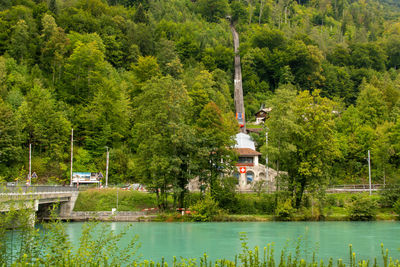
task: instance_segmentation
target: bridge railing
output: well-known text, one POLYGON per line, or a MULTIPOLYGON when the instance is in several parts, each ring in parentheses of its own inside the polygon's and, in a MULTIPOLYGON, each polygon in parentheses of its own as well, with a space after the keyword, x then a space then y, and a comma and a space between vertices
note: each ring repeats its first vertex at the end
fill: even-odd
POLYGON ((29 186, 25 185, 0 185, 0 193, 11 194, 11 193, 15 194, 40 193, 47 193, 68 192, 72 192, 79 191, 77 187, 70 186, 38 185, 33 185, 29 186))

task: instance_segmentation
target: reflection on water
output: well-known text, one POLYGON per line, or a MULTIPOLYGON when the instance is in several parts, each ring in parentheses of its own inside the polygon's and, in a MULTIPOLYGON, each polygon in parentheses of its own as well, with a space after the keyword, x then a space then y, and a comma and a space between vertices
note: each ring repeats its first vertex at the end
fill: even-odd
MULTIPOLYGON (((245 223, 133 223, 133 229, 128 232, 129 236, 139 235, 140 248, 139 253, 143 255, 143 259, 150 259, 158 261, 164 256, 169 262, 173 256, 189 258, 200 257, 206 252, 213 260, 221 258, 233 259, 235 254, 239 253, 241 248, 239 233, 246 232, 250 249, 256 246, 263 247, 270 243, 274 243, 276 257, 280 257, 280 252, 283 248, 288 252, 294 254, 295 248, 299 243, 302 257, 311 261, 313 252, 317 254, 317 258, 327 260, 331 257, 335 259, 341 258, 347 263, 349 252, 349 244, 352 244, 358 259, 372 259, 376 256, 380 260, 381 255, 380 244, 383 243, 389 250, 392 257, 400 260, 400 222, 261 222, 245 223)), ((80 234, 83 223, 66 223, 66 230, 71 239, 73 244, 78 244, 80 234)), ((130 223, 118 222, 102 223, 110 227, 114 231, 121 231, 130 223)))

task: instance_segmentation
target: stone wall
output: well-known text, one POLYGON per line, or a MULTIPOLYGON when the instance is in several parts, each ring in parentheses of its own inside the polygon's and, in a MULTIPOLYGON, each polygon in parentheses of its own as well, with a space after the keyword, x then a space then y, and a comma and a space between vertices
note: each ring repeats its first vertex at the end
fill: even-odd
MULTIPOLYGON (((67 215, 58 217, 63 220, 78 221, 86 221, 90 220, 109 221, 148 221, 155 217, 155 215, 151 215, 147 212, 139 211, 114 211, 116 212, 108 211, 74 211, 67 215)), ((43 218, 46 219, 48 218, 43 218)))

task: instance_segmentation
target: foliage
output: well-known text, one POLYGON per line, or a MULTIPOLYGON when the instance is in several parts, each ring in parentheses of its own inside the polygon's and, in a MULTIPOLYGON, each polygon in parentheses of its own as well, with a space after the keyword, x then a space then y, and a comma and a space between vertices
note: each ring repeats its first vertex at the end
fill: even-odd
POLYGON ((261 193, 265 192, 267 184, 268 183, 264 180, 257 180, 259 181, 255 181, 252 185, 253 190, 257 193, 257 194, 259 197, 261 193))
POLYGON ((10 171, 17 166, 18 162, 20 162, 20 158, 22 153, 21 142, 22 142, 21 127, 20 121, 11 107, 7 104, 0 98, 0 165, 1 167, 0 176, 8 176, 10 171))
POLYGON ((394 209, 393 209, 395 213, 399 216, 400 216, 400 200, 397 200, 397 201, 393 206, 394 209))
POLYGON ((295 209, 293 208, 291 199, 285 199, 287 200, 283 203, 279 203, 276 209, 275 214, 276 218, 279 220, 287 221, 292 219, 295 211, 295 209))
POLYGON ((267 123, 268 131, 275 133, 270 135, 267 149, 272 151, 272 160, 283 166, 288 172, 288 188, 296 198, 295 206, 299 207, 301 202, 304 190, 307 188, 314 191, 322 188, 329 175, 329 170, 331 163, 339 154, 338 146, 333 127, 334 123, 333 111, 334 107, 334 102, 320 96, 319 91, 315 91, 311 94, 307 91, 300 92, 296 97, 290 89, 286 89, 278 92, 273 102, 273 109, 271 113, 271 118, 267 123))
POLYGON ((350 204, 348 209, 349 217, 350 220, 355 220, 360 221, 371 220, 375 219, 376 214, 377 204, 375 200, 368 196, 354 196, 351 203, 350 204))
POLYGON ((219 179, 214 185, 214 187, 212 193, 213 199, 217 202, 219 207, 229 212, 235 210, 238 203, 238 199, 236 191, 237 179, 234 177, 224 177, 223 179, 219 179))
POLYGON ((212 221, 215 220, 222 214, 223 210, 218 207, 218 202, 215 201, 210 194, 206 194, 203 199, 199 200, 198 202, 191 206, 189 208, 191 212, 193 221, 206 222, 212 221))
POLYGON ((161 209, 167 208, 167 195, 172 185, 179 189, 181 194, 180 207, 183 207, 183 200, 185 188, 191 175, 189 170, 193 167, 189 164, 191 158, 196 156, 197 152, 194 146, 196 143, 195 131, 187 126, 189 113, 186 113, 190 99, 182 82, 176 80, 169 76, 160 79, 154 78, 151 81, 144 89, 143 94, 139 95, 136 101, 134 134, 137 139, 136 169, 142 180, 149 190, 153 191, 157 194, 158 204, 161 209))
POLYGON ((136 237, 129 241, 126 245, 122 246, 120 241, 130 229, 130 226, 119 233, 112 232, 107 225, 100 225, 94 222, 86 223, 83 227, 78 246, 74 247, 65 231, 65 227, 61 221, 55 220, 49 223, 43 224, 43 230, 37 229, 33 227, 30 217, 34 211, 30 209, 20 209, 1 214, 0 227, 0 249, 2 253, 0 255, 0 264, 5 265, 12 265, 16 264, 24 266, 32 265, 33 266, 50 265, 54 266, 69 265, 86 265, 90 263, 97 266, 119 266, 128 262, 135 262, 135 254, 138 247, 136 237), (11 226, 12 230, 7 230, 11 226), (14 226, 17 221, 17 227, 14 226))
POLYGON ((235 201, 236 205, 233 210, 229 210, 231 213, 238 214, 268 214, 270 215, 275 214, 275 210, 276 206, 275 201, 275 194, 268 194, 264 193, 260 195, 254 194, 238 194, 236 197, 237 200, 235 201))
POLYGON ((59 1, 3 0, 0 6, 0 176, 7 181, 14 180, 26 167, 27 147, 32 142, 35 167, 42 183, 51 180, 66 181, 68 176, 70 129, 74 128, 74 144, 81 149, 77 167, 105 172, 105 147, 111 147, 110 182, 144 182, 156 191, 164 186, 161 207, 165 204, 165 194, 172 192, 177 206, 185 206, 186 186, 189 180, 197 176, 202 182, 213 188, 219 175, 233 168, 234 157, 227 148, 233 145, 231 138, 238 130, 233 113, 233 47, 230 23, 239 31, 246 120, 251 121, 260 106, 273 107, 267 122, 270 144, 262 149, 264 154, 268 153, 272 167, 284 174, 277 184, 278 189, 288 188, 295 197, 295 206, 300 206, 303 190, 321 190, 329 183, 364 183, 368 173, 365 160, 368 149, 372 155, 373 183, 397 183, 400 170, 400 100, 399 77, 400 54, 399 5, 393 0, 349 1, 299 1, 176 0, 144 1, 122 0, 59 1), (168 104, 168 90, 162 91, 164 83, 184 105, 168 104), (167 121, 157 121, 164 116, 169 116, 167 121))
POLYGON ((393 206, 400 198, 400 188, 396 185, 387 185, 384 189, 379 192, 381 197, 379 203, 381 207, 393 207, 393 206))

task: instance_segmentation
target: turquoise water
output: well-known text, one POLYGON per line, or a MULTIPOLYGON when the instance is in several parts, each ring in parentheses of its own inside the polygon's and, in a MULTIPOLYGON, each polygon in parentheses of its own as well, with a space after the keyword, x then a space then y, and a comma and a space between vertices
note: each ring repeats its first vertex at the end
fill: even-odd
MULTIPOLYGON (((294 254, 294 250, 297 244, 301 244, 301 253, 303 258, 311 260, 314 250, 318 259, 328 260, 331 256, 334 260, 341 258, 348 263, 349 245, 351 243, 358 259, 373 259, 376 255, 381 261, 381 242, 390 251, 389 255, 396 259, 400 259, 400 222, 239 222, 217 223, 136 223, 113 222, 104 224, 112 230, 120 231, 129 224, 133 224, 133 229, 127 234, 131 236, 138 235, 141 246, 139 252, 143 259, 151 259, 158 262, 163 256, 170 263, 173 256, 189 258, 201 257, 205 252, 212 260, 224 258, 233 260, 235 255, 241 251, 241 243, 239 233, 246 232, 250 249, 257 245, 262 248, 269 243, 274 243, 277 258, 279 258, 281 250, 286 248, 294 254)), ((77 244, 83 223, 66 223, 66 230, 74 244, 77 244)))

